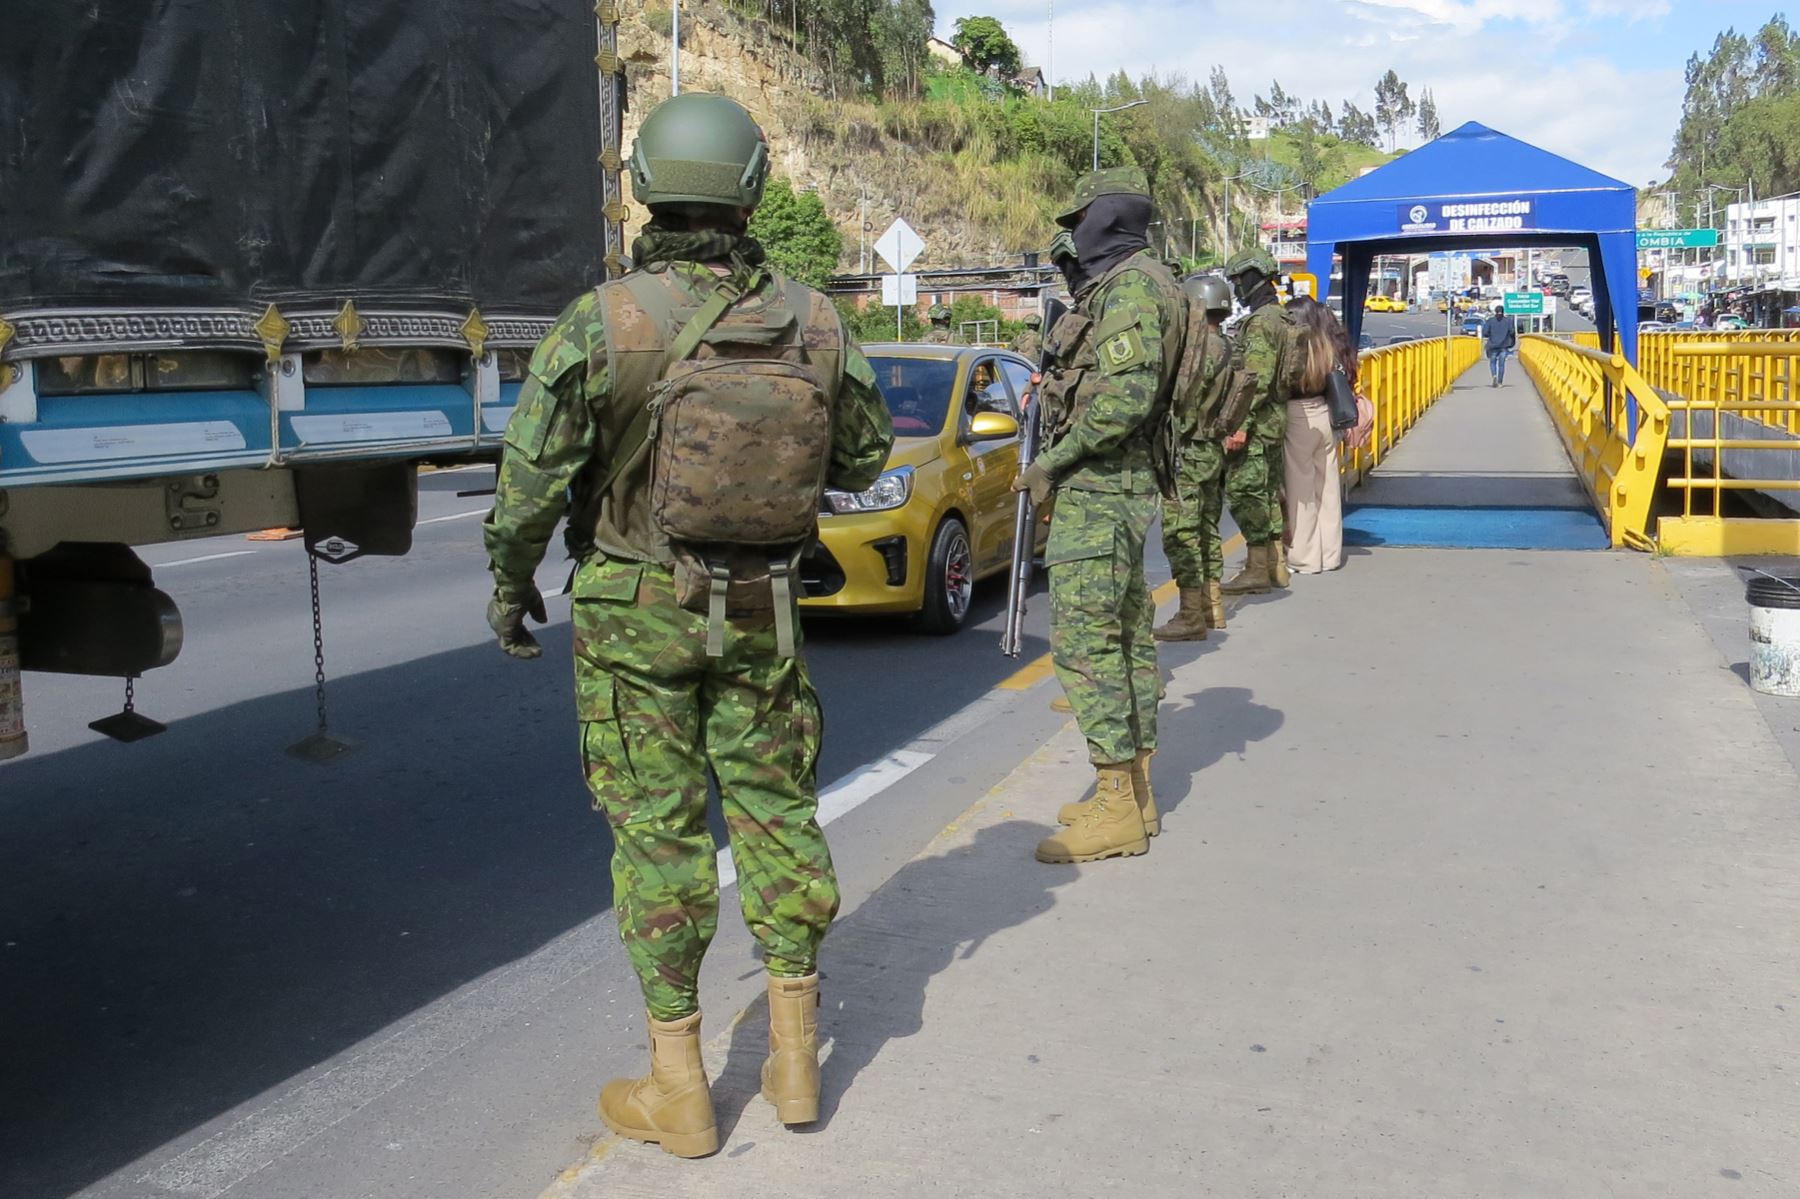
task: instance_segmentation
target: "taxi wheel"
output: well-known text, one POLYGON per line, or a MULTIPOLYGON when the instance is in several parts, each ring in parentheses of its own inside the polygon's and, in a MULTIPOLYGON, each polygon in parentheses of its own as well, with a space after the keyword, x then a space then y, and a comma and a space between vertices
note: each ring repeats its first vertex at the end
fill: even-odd
POLYGON ((918 617, 918 625, 923 631, 941 635, 953 633, 960 629, 966 620, 971 604, 974 576, 972 552, 966 528, 957 517, 948 517, 940 524, 933 538, 927 562, 924 584, 924 601, 918 617))

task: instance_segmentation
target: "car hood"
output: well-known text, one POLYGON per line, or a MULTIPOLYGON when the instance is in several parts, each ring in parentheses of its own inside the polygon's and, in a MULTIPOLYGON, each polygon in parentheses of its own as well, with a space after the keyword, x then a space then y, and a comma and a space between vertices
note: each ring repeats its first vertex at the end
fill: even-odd
POLYGON ((886 465, 886 470, 904 466, 923 467, 942 456, 940 437, 896 437, 886 465))

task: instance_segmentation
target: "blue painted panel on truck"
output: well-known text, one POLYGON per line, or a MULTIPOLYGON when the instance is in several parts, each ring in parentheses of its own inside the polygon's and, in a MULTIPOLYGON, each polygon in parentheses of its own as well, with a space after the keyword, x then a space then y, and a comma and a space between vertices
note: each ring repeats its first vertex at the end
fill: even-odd
MULTIPOLYGON (((269 405, 260 393, 249 391, 198 391, 38 397, 36 422, 0 423, 0 486, 104 481, 263 466, 271 459, 269 405)), ((498 447, 521 388, 517 383, 502 384, 498 403, 481 406, 479 424, 471 395, 460 386, 309 387, 303 410, 280 414, 281 458, 298 462, 320 455, 351 459, 425 456, 436 452, 498 447)))

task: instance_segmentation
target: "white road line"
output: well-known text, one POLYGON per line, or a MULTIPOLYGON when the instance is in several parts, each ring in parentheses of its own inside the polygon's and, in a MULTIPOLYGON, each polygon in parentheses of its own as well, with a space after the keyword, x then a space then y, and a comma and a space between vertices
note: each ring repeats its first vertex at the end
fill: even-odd
POLYGON ((491 510, 484 508, 450 515, 431 518, 417 521, 417 525, 426 525, 469 518, 475 516, 484 516, 491 510))
POLYGON ((151 563, 152 569, 160 569, 251 555, 258 551, 252 550, 224 552, 178 560, 165 563, 151 563))
MULTIPOLYGON (((322 1074, 293 1089, 277 1093, 270 1102, 140 1177, 139 1181, 178 1195, 214 1199, 462 1048, 507 1025, 523 1011, 591 969, 617 941, 617 915, 610 910, 571 929, 538 950, 415 1012, 374 1036, 322 1074)), ((992 691, 942 721, 902 747, 834 781, 819 794, 818 819, 822 826, 843 817, 931 762, 945 746, 991 719, 993 712, 1018 698, 1016 693, 992 691)), ((722 890, 737 878, 727 849, 717 853, 722 890)))

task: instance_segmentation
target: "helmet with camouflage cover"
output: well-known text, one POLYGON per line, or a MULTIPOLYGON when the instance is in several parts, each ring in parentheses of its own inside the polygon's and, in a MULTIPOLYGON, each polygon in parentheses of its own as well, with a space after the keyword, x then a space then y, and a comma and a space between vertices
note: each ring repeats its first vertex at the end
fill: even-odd
POLYGON ((949 307, 940 303, 932 305, 928 310, 927 315, 930 322, 934 324, 948 324, 953 313, 949 307))
POLYGON ((1229 312, 1233 305, 1231 288, 1223 276, 1216 274, 1202 274, 1192 276, 1183 281, 1183 287, 1191 299, 1199 303, 1206 312, 1229 312))
POLYGON ((1059 263, 1065 260, 1075 260, 1078 256, 1072 233, 1067 229, 1061 229, 1051 243, 1049 250, 1049 255, 1053 263, 1059 263))
POLYGON ((717 205, 740 209, 756 207, 760 203, 771 164, 764 132, 744 108, 724 96, 690 91, 664 101, 645 118, 633 146, 629 166, 635 199, 648 206, 683 203, 717 205))
POLYGON ((1042 322, 1042 317, 1040 313, 1036 311, 1028 311, 1022 318, 1025 325, 1032 328, 1037 328, 1041 326, 1042 322))
POLYGON ((1113 167, 1090 172, 1077 183, 1073 196, 1056 219, 1059 224, 1067 224, 1097 199, 1102 196, 1115 194, 1132 195, 1149 198, 1151 194, 1145 173, 1139 167, 1113 167))
POLYGON ((1238 276, 1254 271, 1267 279, 1276 279, 1280 273, 1279 266, 1269 251, 1261 247, 1253 247, 1234 254, 1226 265, 1222 275, 1228 280, 1235 280, 1238 276))

